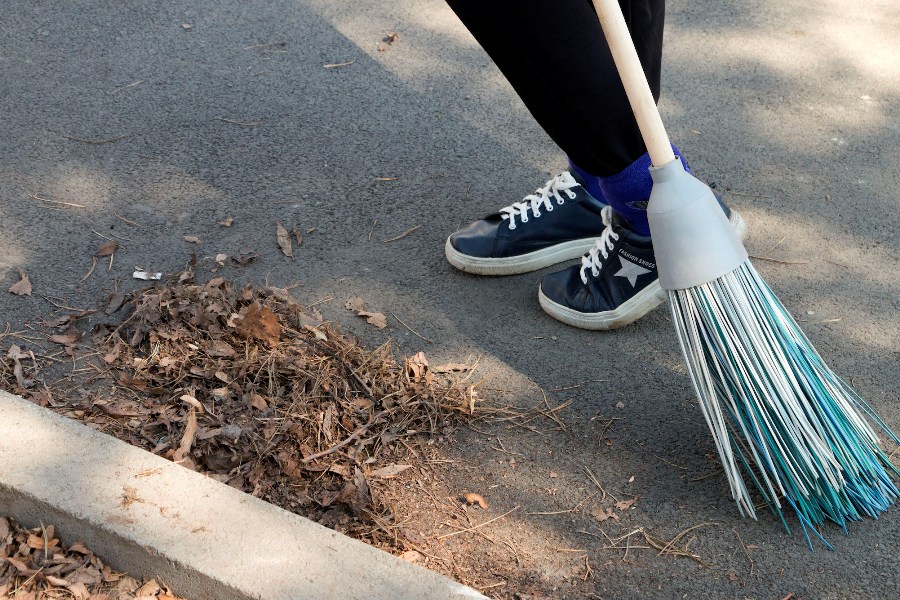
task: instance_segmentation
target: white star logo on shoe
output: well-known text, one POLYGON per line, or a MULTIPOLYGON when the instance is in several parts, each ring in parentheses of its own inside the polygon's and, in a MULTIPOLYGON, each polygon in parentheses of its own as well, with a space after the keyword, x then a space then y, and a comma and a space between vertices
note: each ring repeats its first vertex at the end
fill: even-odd
POLYGON ((613 275, 627 278, 632 287, 636 287, 636 281, 639 276, 650 272, 650 270, 628 260, 619 253, 619 257, 622 268, 613 275))

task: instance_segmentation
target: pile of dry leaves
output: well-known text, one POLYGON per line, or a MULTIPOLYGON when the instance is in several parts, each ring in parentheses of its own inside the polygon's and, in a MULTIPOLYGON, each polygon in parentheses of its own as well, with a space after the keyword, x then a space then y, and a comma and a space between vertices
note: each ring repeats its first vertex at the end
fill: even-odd
MULTIPOLYGON (((466 364, 431 367, 422 353, 398 362, 389 343, 371 351, 292 299, 285 289, 236 288, 221 277, 204 284, 182 283, 144 288, 126 299, 122 320, 94 328, 92 337, 97 356, 86 371, 95 373, 92 392, 76 406, 55 406, 51 393, 32 387, 30 397, 117 437, 325 525, 380 546, 396 546, 393 510, 378 491, 410 466, 411 439, 445 435, 462 416, 471 418, 478 397, 474 385, 465 382, 466 364)), ((18 346, 2 356, 0 367, 13 387, 31 383, 30 354, 18 346)), ((64 346, 64 354, 84 354, 91 342, 78 334, 78 322, 57 318, 56 343, 64 346)))
POLYGON ((58 599, 73 600, 181 600, 153 579, 142 584, 131 577, 114 571, 104 564, 88 549, 82 544, 77 542, 66 548, 55 535, 53 525, 27 530, 11 520, 0 517, 0 598, 14 598, 18 600, 58 599))

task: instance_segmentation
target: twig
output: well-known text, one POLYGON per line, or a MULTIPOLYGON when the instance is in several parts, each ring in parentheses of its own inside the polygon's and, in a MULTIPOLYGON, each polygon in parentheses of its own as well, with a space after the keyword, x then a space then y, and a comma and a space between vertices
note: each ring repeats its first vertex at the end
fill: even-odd
POLYGON ((85 205, 64 201, 41 197, 41 196, 34 194, 29 194, 27 195, 33 199, 45 202, 62 205, 79 208, 85 208, 85 205))
POLYGON ((115 215, 116 219, 117 218, 128 224, 133 225, 131 226, 141 227, 141 225, 122 216, 117 213, 115 215))
POLYGON ((85 314, 91 314, 98 311, 93 310, 77 308, 63 305, 57 303, 52 300, 51 297, 42 295, 41 297, 58 308, 65 310, 69 310, 74 311, 81 312, 85 314))
POLYGON ((787 236, 783 236, 778 242, 767 250, 760 256, 750 255, 751 258, 782 264, 807 264, 811 261, 790 261, 773 258, 768 255, 783 243, 787 236))
POLYGON ((724 469, 718 469, 708 474, 697 477, 689 480, 691 482, 695 482, 700 481, 719 475, 723 473, 724 469))
POLYGON ((498 520, 521 508, 517 506, 514 508, 499 516, 474 526, 450 533, 439 536, 435 539, 439 540, 443 539, 464 533, 472 532, 490 523, 498 520))
POLYGON ((329 296, 315 302, 306 308, 311 309, 316 306, 323 303, 333 300, 334 298, 333 296, 329 296))
POLYGON ((747 547, 739 533, 733 526, 732 530, 741 544, 744 551, 747 557, 750 562, 750 569, 749 574, 751 575, 753 574, 754 562, 748 551, 747 547))
POLYGON ((302 459, 302 463, 306 464, 323 457, 334 453, 358 439, 364 433, 381 418, 393 412, 389 410, 384 410, 374 416, 364 425, 356 429, 353 434, 336 445, 328 449, 311 455, 302 459))
POLYGON ((144 80, 140 80, 115 89, 106 93, 110 95, 114 95, 121 91, 125 90, 138 85, 144 82, 144 80))
POLYGON ((728 190, 726 193, 734 195, 747 197, 764 198, 771 198, 771 196, 759 194, 748 193, 740 192, 732 190, 728 190))
POLYGON ((584 504, 596 496, 596 493, 587 497, 570 509, 557 511, 549 511, 527 512, 526 515, 539 515, 543 516, 563 514, 575 512, 584 504))
POLYGON ((351 60, 345 62, 324 64, 323 67, 328 69, 348 66, 354 64, 355 60, 351 60))
POLYGON ((748 255, 753 259, 766 261, 780 264, 793 265, 799 265, 808 264, 811 262, 807 260, 798 261, 794 261, 778 259, 766 256, 748 255))
POLYGON ((423 336, 414 330, 402 320, 398 317, 396 315, 393 311, 389 311, 391 315, 407 329, 421 339, 429 343, 433 343, 433 341, 423 336))
POLYGON ((767 250, 763 253, 763 254, 767 255, 774 251, 778 247, 785 241, 786 237, 787 236, 783 236, 782 238, 767 250))
POLYGON ((253 121, 249 122, 239 121, 221 117, 216 117, 216 119, 227 123, 236 125, 244 127, 249 127, 262 125, 262 121, 253 121))
POLYGON ((415 231, 421 227, 421 225, 416 225, 397 236, 389 239, 385 239, 383 243, 387 243, 395 241, 407 236, 415 231))
POLYGON ((678 469, 684 470, 688 470, 688 468, 671 462, 651 452, 652 455, 668 465, 678 469))
POLYGON ((496 437, 497 440, 501 448, 497 448, 493 446, 489 446, 494 450, 516 456, 524 456, 523 454, 510 451, 505 448, 500 437, 496 437))
POLYGON ((371 241, 374 228, 378 222, 378 221, 377 217, 373 222, 372 226, 370 228, 368 235, 368 241, 371 241))
POLYGON ((79 283, 81 283, 85 281, 93 272, 96 266, 97 260, 96 262, 96 257, 92 257, 92 265, 89 270, 79 281, 79 283))
POLYGON ((103 139, 89 139, 81 138, 74 136, 66 135, 62 136, 70 140, 87 144, 94 145, 98 145, 117 142, 126 138, 129 137, 129 134, 123 134, 125 135, 116 136, 111 138, 103 139))
POLYGON ((44 559, 46 560, 48 557, 49 546, 49 542, 46 528, 41 521, 40 526, 42 533, 42 537, 44 544, 44 559))
POLYGON ((129 241, 133 241, 133 240, 121 236, 117 239, 107 236, 96 231, 97 230, 90 229, 91 232, 100 237, 109 241, 117 242, 117 244, 120 240, 129 241))
POLYGON ((557 423, 564 432, 567 431, 565 426, 559 418, 553 413, 566 407, 572 403, 572 399, 560 405, 555 408, 551 408, 546 394, 542 388, 539 388, 543 397, 543 402, 548 411, 538 410, 540 413, 557 423))
POLYGON ((582 385, 589 383, 604 382, 611 381, 607 379, 596 379, 594 380, 589 380, 581 382, 575 384, 571 384, 563 387, 550 389, 550 391, 554 392, 565 391, 578 388, 582 385))
POLYGON ((600 491, 602 495, 601 501, 606 499, 607 493, 603 487, 599 482, 594 474, 590 470, 587 466, 583 466, 584 470, 590 479, 600 491))

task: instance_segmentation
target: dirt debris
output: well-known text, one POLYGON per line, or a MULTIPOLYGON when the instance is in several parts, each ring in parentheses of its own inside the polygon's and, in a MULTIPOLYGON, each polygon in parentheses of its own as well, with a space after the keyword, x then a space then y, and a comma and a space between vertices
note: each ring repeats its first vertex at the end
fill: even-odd
POLYGON ((466 365, 455 365, 460 370, 432 371, 422 353, 401 361, 389 342, 372 351, 294 300, 285 288, 238 288, 219 276, 204 284, 192 283, 192 273, 184 272, 173 285, 158 284, 130 294, 115 317, 85 333, 76 327, 77 318, 55 320, 56 328, 47 336, 73 357, 90 350, 97 355, 85 366, 77 389, 86 390, 74 404, 57 399, 71 396, 36 384, 39 368, 21 347, 0 357, 0 384, 118 438, 349 535, 387 549, 408 550, 397 534, 395 509, 382 491, 407 471, 414 444, 449 434, 463 419, 473 419, 473 385, 464 383, 466 365))
POLYGON ((123 573, 117 572, 104 563, 81 542, 75 542, 67 547, 59 541, 53 524, 27 529, 13 520, 0 516, 0 598, 24 600, 72 600, 150 600, 185 600, 175 595, 165 584, 152 579, 141 582, 123 573))

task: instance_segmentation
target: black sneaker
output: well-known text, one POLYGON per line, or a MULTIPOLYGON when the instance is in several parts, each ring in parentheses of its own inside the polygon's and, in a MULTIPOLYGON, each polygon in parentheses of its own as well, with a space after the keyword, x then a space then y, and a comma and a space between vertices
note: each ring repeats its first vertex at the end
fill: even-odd
MULTIPOLYGON (((637 235, 626 228, 620 218, 608 207, 601 212, 606 229, 588 253, 582 256, 581 264, 562 271, 544 276, 539 286, 539 302, 544 311, 556 319, 581 329, 602 330, 614 329, 632 323, 664 302, 666 295, 659 283, 651 237, 637 235)), ((738 213, 723 205, 723 209, 741 239, 746 236, 746 224, 738 213)))
POLYGON ((445 255, 452 265, 466 272, 484 275, 504 275, 524 273, 541 269, 550 265, 577 258, 593 246, 594 242, 604 231, 600 212, 608 205, 591 196, 583 187, 583 182, 568 172, 563 172, 523 199, 450 235, 445 244, 445 255))

